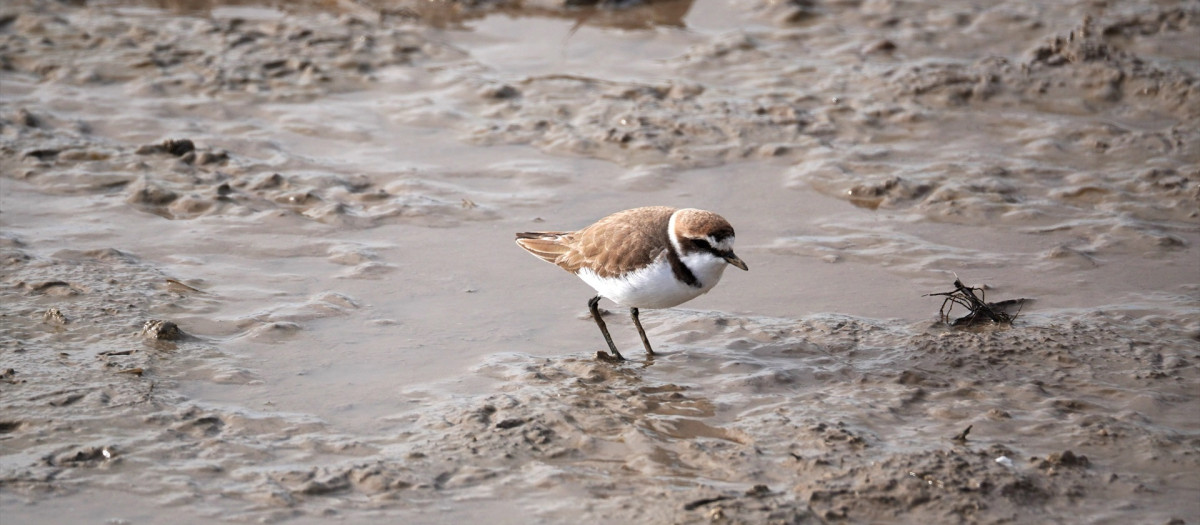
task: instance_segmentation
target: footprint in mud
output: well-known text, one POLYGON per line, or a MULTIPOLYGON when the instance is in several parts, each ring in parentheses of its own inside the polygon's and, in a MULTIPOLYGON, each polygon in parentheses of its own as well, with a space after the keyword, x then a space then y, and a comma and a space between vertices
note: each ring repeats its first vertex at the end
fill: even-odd
POLYGON ((23 288, 28 291, 31 295, 42 295, 57 296, 61 297, 77 295, 85 293, 85 289, 77 285, 74 285, 65 281, 53 280, 34 283, 22 283, 23 288))
POLYGON ((174 426, 173 430, 183 433, 195 438, 211 437, 220 434, 226 425, 224 420, 215 416, 204 416, 174 426))
POLYGON ((4 421, 0 421, 0 434, 6 434, 18 431, 25 427, 25 423, 21 421, 12 421, 6 420, 4 421))

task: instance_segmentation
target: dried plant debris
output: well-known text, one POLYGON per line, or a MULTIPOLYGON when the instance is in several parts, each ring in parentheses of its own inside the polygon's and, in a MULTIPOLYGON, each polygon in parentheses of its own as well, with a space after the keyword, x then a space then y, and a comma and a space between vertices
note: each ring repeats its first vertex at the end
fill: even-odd
POLYGON ((932 293, 925 296, 941 296, 945 298, 939 310, 939 315, 942 322, 954 326, 972 326, 985 323, 1004 324, 1012 324, 1027 300, 1023 298, 1007 300, 991 303, 986 302, 986 293, 983 287, 967 287, 957 277, 954 282, 955 290, 948 292, 932 293), (955 305, 962 306, 968 310, 968 314, 951 321, 951 313, 955 305))

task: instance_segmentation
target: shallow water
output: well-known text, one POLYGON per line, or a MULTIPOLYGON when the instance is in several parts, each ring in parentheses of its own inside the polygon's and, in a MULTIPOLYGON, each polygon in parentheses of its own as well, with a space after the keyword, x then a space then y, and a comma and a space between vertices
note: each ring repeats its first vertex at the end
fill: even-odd
POLYGON ((496 7, 308 3, 284 10, 257 3, 15 3, 0 14, 0 126, 3 245, 3 414, 0 418, 0 507, 18 523, 67 516, 149 522, 169 508, 183 521, 365 519, 636 522, 878 520, 1163 522, 1200 515, 1198 370, 1200 355, 1200 55, 1181 43, 1199 37, 1200 2, 1128 2, 1118 6, 871 2, 781 3, 695 1, 612 10, 568 10, 548 4, 496 7), (683 309, 644 312, 642 319, 662 355, 648 362, 619 307, 609 321, 618 344, 634 361, 616 368, 590 359, 602 342, 586 312, 587 286, 511 245, 513 231, 579 228, 615 210, 655 203, 717 210, 738 228, 737 253, 751 265, 683 309), (989 299, 1029 298, 1014 327, 959 331, 937 323, 938 298, 956 277, 987 286, 989 299), (177 341, 148 340, 141 332, 149 319, 170 320, 188 335, 177 341), (172 152, 155 144, 185 137, 195 145, 172 152))

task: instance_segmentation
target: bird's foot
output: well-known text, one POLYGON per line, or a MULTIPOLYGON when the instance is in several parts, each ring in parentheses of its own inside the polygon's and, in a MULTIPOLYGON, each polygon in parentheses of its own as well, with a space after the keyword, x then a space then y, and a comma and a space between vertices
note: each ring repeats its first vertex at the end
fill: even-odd
POLYGON ((602 350, 596 352, 596 359, 603 362, 614 363, 620 363, 626 360, 619 354, 613 354, 602 350))

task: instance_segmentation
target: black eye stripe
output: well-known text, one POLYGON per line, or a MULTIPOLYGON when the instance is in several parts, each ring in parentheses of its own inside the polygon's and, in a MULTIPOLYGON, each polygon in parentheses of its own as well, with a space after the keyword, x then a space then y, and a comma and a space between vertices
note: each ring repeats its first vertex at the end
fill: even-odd
POLYGON ((727 258, 733 255, 732 250, 721 250, 714 246, 707 239, 688 239, 688 243, 696 250, 710 253, 719 258, 727 258))

